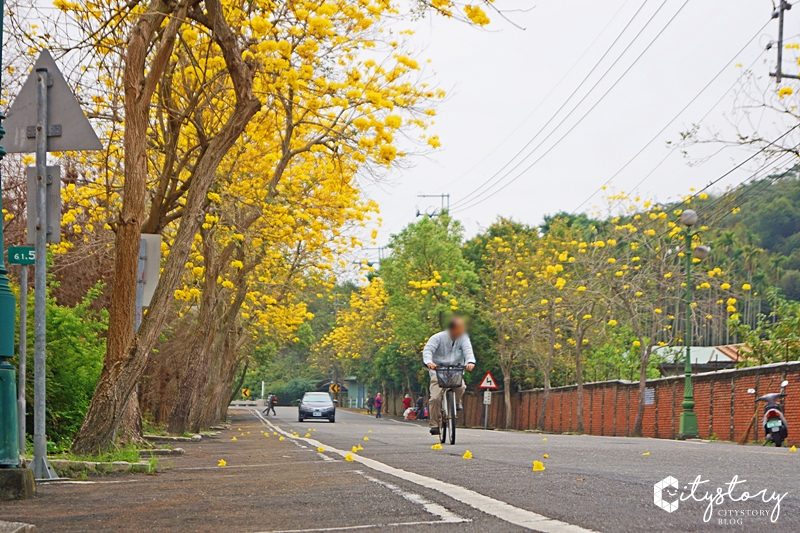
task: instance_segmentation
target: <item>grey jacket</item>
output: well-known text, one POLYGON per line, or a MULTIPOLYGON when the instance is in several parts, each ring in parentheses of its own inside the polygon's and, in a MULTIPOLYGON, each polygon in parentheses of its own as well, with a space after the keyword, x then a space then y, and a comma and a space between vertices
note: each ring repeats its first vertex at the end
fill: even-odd
POLYGON ((445 330, 430 337, 423 350, 423 363, 426 365, 432 362, 438 365, 464 365, 476 362, 469 337, 465 334, 453 341, 450 337, 449 332, 445 330))

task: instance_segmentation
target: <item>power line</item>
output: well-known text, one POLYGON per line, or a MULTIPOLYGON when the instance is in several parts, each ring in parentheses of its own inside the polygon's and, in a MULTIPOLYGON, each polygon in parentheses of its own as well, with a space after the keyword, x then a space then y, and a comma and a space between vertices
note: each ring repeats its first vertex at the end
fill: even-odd
MULTIPOLYGON (((466 202, 469 198, 478 193, 493 180, 531 145, 536 139, 570 102, 616 45, 634 21, 645 6, 646 0, 638 9, 589 72, 581 81, 578 86, 551 116, 529 141, 497 171, 482 184, 461 199, 455 202, 453 206, 466 202)), ((618 57, 606 70, 596 83, 602 81, 638 38, 664 6, 668 0, 664 1, 618 57)), ((594 85, 572 109, 562 121, 569 117, 587 97, 593 93, 596 84, 594 85)), ((545 141, 554 132, 552 132, 541 142, 519 163, 510 170, 512 171, 545 141)))
MULTIPOLYGON (((750 38, 744 46, 739 49, 736 53, 700 91, 635 154, 607 180, 596 190, 571 212, 574 214, 624 170, 648 148, 674 122, 726 71, 728 67, 758 36, 771 21, 769 20, 750 38)), ((709 110, 700 120, 702 122, 735 86, 741 78, 741 74, 729 89, 725 91, 709 110)), ((654 173, 655 171, 678 147, 675 147, 633 188, 636 189, 654 173)), ((750 67, 763 55, 763 51, 753 62, 750 67)))
MULTIPOLYGON (((590 108, 578 121, 574 124, 552 145, 547 150, 520 173, 497 189, 482 198, 475 199, 471 204, 457 208, 454 212, 462 211, 478 205, 501 191, 521 177, 551 151, 567 136, 593 111, 630 71, 670 25, 690 1, 686 0, 667 23, 613 84, 590 108)), ((540 146, 546 139, 550 137, 569 115, 538 145, 540 146)), ((523 162, 519 162, 512 170, 517 167, 523 162)), ((511 171, 502 177, 505 178, 511 171)))
MULTIPOLYGON (((479 161, 473 165, 473 167, 442 187, 442 189, 446 189, 466 176, 488 159, 514 135, 534 114, 573 71, 575 68, 593 47, 630 0, 626 0, 580 56, 571 66, 568 70, 524 119, 499 143, 485 156, 479 161)), ((583 78, 584 82, 588 75, 583 78)), ((597 63, 592 70, 598 66, 597 63)))

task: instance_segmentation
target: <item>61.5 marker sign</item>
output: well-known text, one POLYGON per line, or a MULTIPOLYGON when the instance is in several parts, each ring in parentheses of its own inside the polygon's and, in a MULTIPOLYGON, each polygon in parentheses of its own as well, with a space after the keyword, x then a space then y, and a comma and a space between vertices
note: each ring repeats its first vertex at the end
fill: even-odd
POLYGON ((32 265, 35 264, 36 255, 34 247, 30 246, 10 246, 8 249, 8 264, 32 265))

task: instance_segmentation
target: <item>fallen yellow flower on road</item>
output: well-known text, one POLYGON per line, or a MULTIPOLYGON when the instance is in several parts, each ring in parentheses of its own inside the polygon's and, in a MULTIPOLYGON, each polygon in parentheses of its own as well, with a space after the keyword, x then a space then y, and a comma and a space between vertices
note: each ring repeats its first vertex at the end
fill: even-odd
POLYGON ((650 454, 650 452, 645 452, 641 454, 644 456, 649 456, 650 454))
POLYGON ((473 458, 472 453, 468 450, 467 449, 462 457, 464 459, 471 459, 473 458))
POLYGON ((544 454, 543 457, 544 459, 548 459, 549 458, 548 454, 544 454))
POLYGON ((248 430, 247 434, 249 435, 250 433, 248 430))
POLYGON ((241 432, 240 436, 244 436, 246 434, 242 433, 241 432))
POLYGON ((312 431, 312 428, 308 428, 307 431, 310 432, 312 431))
POLYGON ((353 456, 351 454, 347 454, 345 457, 345 460, 349 462, 353 462, 354 460, 353 456))
POLYGON ((264 433, 264 436, 268 438, 270 435, 268 433, 264 433))
POLYGON ((442 445, 439 443, 437 443, 433 445, 430 447, 434 450, 440 450, 442 449, 442 445))
POLYGON ((326 450, 321 446, 317 448, 317 451, 320 453, 322 453, 326 450))
POLYGON ((537 460, 533 460, 533 466, 532 470, 535 471, 542 471, 546 470, 546 468, 542 462, 537 460))
POLYGON ((284 441, 285 439, 285 437, 281 436, 280 438, 279 436, 279 441, 284 441))
POLYGON ((238 431, 242 431, 242 429, 241 428, 237 428, 238 431))
POLYGON ((231 440, 236 441, 237 439, 234 435, 231 440))
POLYGON ((365 441, 369 441, 369 437, 366 436, 362 439, 365 441))
POLYGON ((541 440, 546 441, 548 440, 546 437, 541 440))
POLYGON ((306 433, 304 437, 307 438, 311 437, 310 433, 306 433))
POLYGON ((357 447, 358 452, 359 451, 362 451, 364 449, 361 445, 360 443, 357 447))
POLYGON ((372 433, 372 430, 368 430, 368 433, 372 433))
POLYGON ((313 432, 316 432, 316 429, 312 429, 313 432))
POLYGON ((793 445, 790 449, 790 452, 795 452, 797 451, 796 446, 793 445))
POLYGON ((353 453, 357 453, 358 449, 356 446, 354 446, 351 448, 351 452, 353 453))
POLYGON ((273 433, 274 436, 277 436, 278 434, 275 430, 273 433))
POLYGON ((226 461, 224 459, 220 459, 218 462, 218 467, 223 467, 227 465, 226 461))

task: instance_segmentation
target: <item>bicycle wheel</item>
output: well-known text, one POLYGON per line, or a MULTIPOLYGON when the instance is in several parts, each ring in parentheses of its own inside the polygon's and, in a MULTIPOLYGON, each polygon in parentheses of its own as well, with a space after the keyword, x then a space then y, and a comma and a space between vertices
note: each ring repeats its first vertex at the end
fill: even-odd
POLYGON ((446 440, 447 430, 448 410, 447 399, 446 393, 442 399, 440 419, 439 426, 439 438, 442 445, 446 440))
POLYGON ((447 396, 447 402, 449 407, 450 415, 448 418, 448 423, 450 435, 450 444, 453 445, 455 444, 456 433, 457 411, 457 407, 455 399, 455 395, 453 390, 448 390, 446 394, 447 396))

